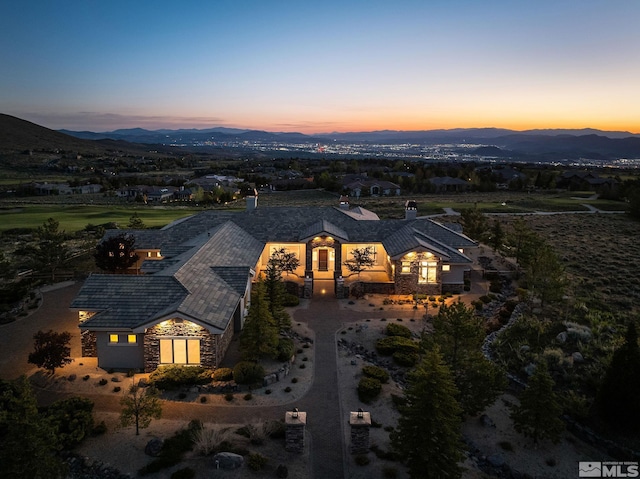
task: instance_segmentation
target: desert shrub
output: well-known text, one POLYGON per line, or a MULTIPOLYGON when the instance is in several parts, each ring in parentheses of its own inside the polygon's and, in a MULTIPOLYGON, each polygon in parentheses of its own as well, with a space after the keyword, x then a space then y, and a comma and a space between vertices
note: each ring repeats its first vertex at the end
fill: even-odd
POLYGON ((94 426, 91 432, 92 436, 98 436, 106 433, 107 431, 107 427, 105 421, 101 421, 101 422, 94 426))
POLYGON ((233 401, 234 397, 233 393, 231 393, 229 392, 224 395, 225 400, 228 402, 229 402, 233 401))
POLYGON ((149 383, 159 389, 166 390, 174 390, 180 387, 201 384, 205 384, 211 381, 212 371, 203 367, 195 366, 170 365, 160 367, 150 374, 149 379, 149 383))
POLYGON ((206 456, 221 451, 221 446, 229 442, 232 435, 230 428, 210 427, 203 427, 203 428, 194 433, 194 448, 197 453, 206 456))
POLYGON ((277 359, 280 361, 286 361, 290 360, 294 353, 295 348, 294 347, 294 342, 289 338, 280 338, 277 347, 277 359))
POLYGON ((254 471, 258 471, 262 470, 268 461, 267 457, 263 456, 262 454, 256 453, 249 453, 247 464, 250 469, 254 471))
POLYGON ((475 300, 471 303, 475 308, 476 310, 480 311, 483 309, 484 305, 484 303, 480 300, 475 300))
POLYGON ((288 307, 294 307, 299 305, 299 298, 297 295, 289 293, 290 294, 285 294, 283 298, 283 306, 288 307))
POLYGON ((360 466, 364 466, 370 463, 370 459, 365 455, 364 454, 360 454, 355 456, 355 463, 360 466))
POLYGON ((405 326, 393 323, 389 323, 386 328, 386 336, 398 336, 407 338, 411 338, 412 334, 410 329, 405 326))
POLYGON ((391 355, 395 352, 399 351, 406 352, 417 352, 419 346, 415 342, 408 338, 397 336, 390 336, 385 338, 379 339, 376 343, 376 349, 379 354, 384 355, 391 355))
POLYGON ((154 473, 166 468, 172 467, 182 461, 183 454, 193 449, 194 443, 194 436, 198 433, 191 428, 187 428, 178 431, 172 436, 164 441, 159 457, 155 459, 143 467, 138 471, 139 475, 145 475, 154 473))
POLYGON ((253 397, 252 398, 252 393, 248 393, 244 395, 243 399, 247 401, 251 400, 253 397))
POLYGON ((513 451, 514 449, 512 444, 508 441, 500 441, 498 444, 503 450, 508 451, 513 451))
POLYGON ((254 423, 250 423, 236 430, 236 434, 248 438, 252 445, 262 445, 268 436, 270 438, 274 431, 280 428, 280 424, 276 421, 259 421, 254 423))
POLYGON ((213 372, 212 376, 212 380, 217 381, 229 381, 233 379, 233 369, 229 368, 218 368, 213 372))
POLYGON ((393 359, 398 365, 406 367, 410 367, 414 366, 417 362, 419 357, 417 352, 395 351, 392 356, 393 359))
POLYGON ((121 387, 119 386, 117 386, 113 388, 113 392, 116 393, 117 393, 121 391, 121 387))
POLYGON ((479 300, 483 303, 486 304, 490 303, 492 301, 491 297, 487 295, 482 295, 484 296, 480 296, 479 300))
POLYGON ((501 293, 502 291, 502 281, 499 279, 493 279, 490 284, 489 291, 493 293, 501 293))
POLYGON ((281 464, 280 463, 276 469, 276 477, 280 478, 284 478, 283 479, 288 477, 288 469, 286 465, 281 464))
POLYGON ((357 389, 358 393, 359 400, 363 402, 368 403, 374 399, 380 394, 382 387, 381 382, 377 379, 365 376, 360 379, 357 389))
POLYGON ((90 379, 90 375, 86 375, 82 377, 83 381, 86 381, 90 379))
POLYGON ((260 365, 258 363, 246 361, 242 361, 237 363, 233 371, 233 379, 239 384, 257 384, 262 383, 265 373, 264 368, 260 365))
POLYGON ((389 379, 389 373, 384 369, 377 366, 371 365, 367 365, 362 368, 362 372, 364 376, 370 377, 378 380, 382 383, 387 383, 389 379))
POLYGON ((383 477, 386 479, 394 479, 398 477, 398 471, 396 468, 389 466, 384 466, 382 470, 383 477))
POLYGON ((287 393, 292 391, 292 388, 288 386, 285 389, 284 387, 284 392, 288 392, 287 393))
POLYGON ((586 343, 590 341, 592 337, 592 333, 590 328, 586 326, 571 322, 565 322, 566 330, 568 338, 572 341, 586 343))
POLYGON ((565 356, 563 351, 559 348, 546 348, 543 352, 542 356, 546 362, 549 369, 557 371, 562 371, 571 365, 570 360, 565 356))
POLYGON ((169 477, 172 479, 191 479, 195 478, 196 474, 195 470, 191 469, 193 468, 185 467, 187 468, 180 469, 172 473, 173 474, 169 477))
POLYGON ((269 434, 268 434, 271 439, 281 439, 285 438, 286 432, 286 427, 283 421, 271 421, 268 428, 269 434))
POLYGON ((74 447, 81 443, 84 438, 89 435, 93 428, 93 415, 92 413, 94 405, 92 401, 86 398, 72 397, 72 398, 60 400, 55 402, 46 409, 46 416, 49 421, 56 430, 56 435, 64 448, 69 449, 74 447))
POLYGON ((98 384, 101 386, 103 386, 107 384, 108 382, 109 381, 105 378, 102 378, 99 382, 98 384))

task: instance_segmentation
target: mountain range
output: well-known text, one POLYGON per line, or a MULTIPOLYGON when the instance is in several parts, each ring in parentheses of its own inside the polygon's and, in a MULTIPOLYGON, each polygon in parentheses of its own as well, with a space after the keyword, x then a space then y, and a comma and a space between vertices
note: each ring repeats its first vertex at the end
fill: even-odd
POLYGON ((307 135, 296 132, 275 132, 219 127, 207 129, 149 130, 138 128, 101 132, 60 130, 55 131, 12 116, 0 114, 0 152, 17 151, 47 147, 71 150, 138 149, 142 150, 152 144, 154 150, 162 150, 178 144, 187 149, 256 142, 274 145, 275 152, 282 143, 316 145, 364 143, 372 146, 377 144, 396 145, 406 144, 417 145, 449 145, 453 148, 474 144, 478 155, 541 161, 585 158, 605 161, 623 158, 640 159, 640 135, 622 131, 604 131, 592 129, 569 130, 557 129, 519 131, 495 128, 485 128, 409 131, 385 130, 364 132, 330 133, 307 135))

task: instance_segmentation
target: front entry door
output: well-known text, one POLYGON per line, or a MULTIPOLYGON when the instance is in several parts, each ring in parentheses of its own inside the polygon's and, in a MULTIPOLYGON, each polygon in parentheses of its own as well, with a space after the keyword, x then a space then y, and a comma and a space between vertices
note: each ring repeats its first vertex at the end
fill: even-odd
POLYGON ((319 250, 318 251, 318 270, 321 271, 328 271, 328 250, 326 249, 321 249, 319 250))

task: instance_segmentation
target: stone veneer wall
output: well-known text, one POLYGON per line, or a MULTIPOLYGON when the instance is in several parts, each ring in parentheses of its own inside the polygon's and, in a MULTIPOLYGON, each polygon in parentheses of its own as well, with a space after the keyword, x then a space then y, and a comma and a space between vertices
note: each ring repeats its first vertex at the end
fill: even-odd
POLYGON ((97 357, 97 340, 95 332, 85 330, 81 332, 81 353, 82 357, 97 357))
MULTIPOLYGON (((218 356, 225 356, 223 351, 221 355, 217 350, 219 348, 220 336, 211 334, 203 327, 188 321, 172 319, 158 324, 148 329, 144 336, 144 346, 145 372, 152 372, 160 365, 160 339, 173 338, 177 337, 200 338, 200 357, 202 366, 210 368, 216 367, 219 363, 217 360, 218 356)), ((226 334, 232 325, 231 321, 224 334, 226 334)))
POLYGON ((229 324, 224 332, 221 336, 210 335, 217 338, 218 343, 218 347, 216 348, 215 367, 216 367, 222 362, 231 342, 234 333, 233 328, 232 322, 230 320, 229 324))
POLYGON ((439 263, 437 273, 437 283, 427 284, 419 284, 417 267, 412 267, 411 273, 406 274, 402 274, 402 262, 398 260, 394 261, 395 267, 395 276, 394 281, 396 294, 417 294, 438 295, 442 293, 441 276, 441 266, 439 263))

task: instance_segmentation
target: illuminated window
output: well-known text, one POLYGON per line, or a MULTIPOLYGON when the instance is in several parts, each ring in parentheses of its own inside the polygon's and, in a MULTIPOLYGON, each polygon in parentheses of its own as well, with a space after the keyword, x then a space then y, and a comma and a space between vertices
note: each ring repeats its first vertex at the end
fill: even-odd
POLYGON ((443 272, 447 272, 450 271, 450 265, 446 264, 444 265, 442 265, 442 270, 443 272))
POLYGON ((403 261, 402 264, 401 274, 409 274, 411 271, 411 262, 409 261, 403 261))
POLYGON ((117 334, 110 334, 109 337, 109 343, 118 343, 119 341, 119 335, 117 334))
POLYGON ((147 257, 151 257, 152 253, 150 251, 148 252, 147 253, 147 257))
POLYGON ((128 343, 131 344, 136 344, 137 342, 137 335, 133 334, 129 334, 131 335, 128 335, 128 343))
POLYGON ((422 261, 420 264, 420 272, 418 280, 419 283, 426 284, 437 283, 437 263, 435 262, 422 261))
POLYGON ((200 364, 200 339, 191 339, 181 338, 179 339, 160 339, 160 364, 200 364))

